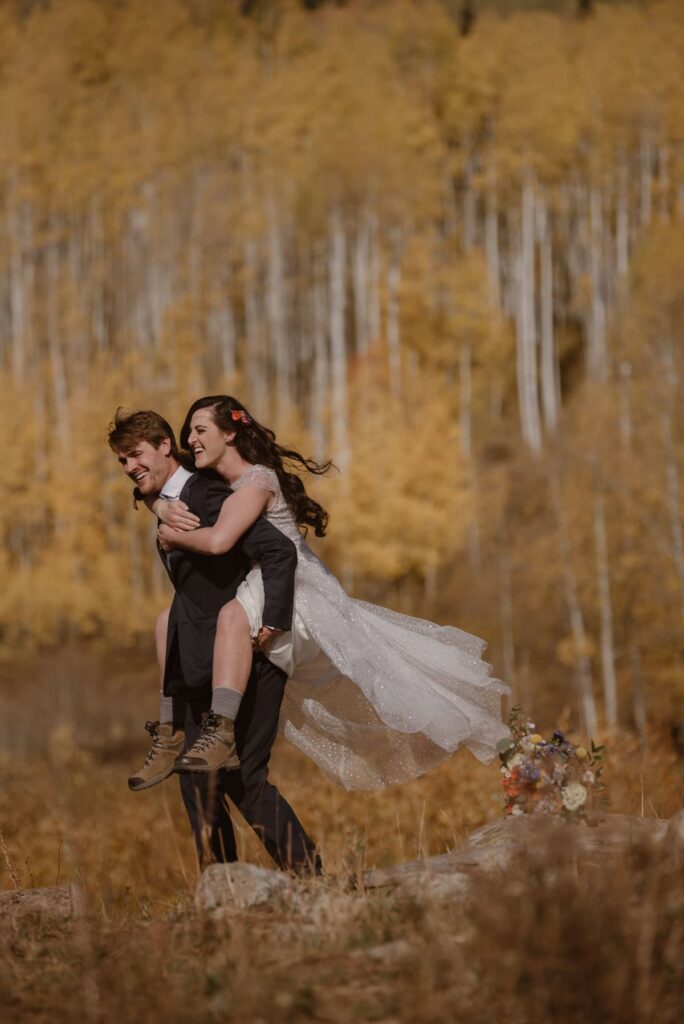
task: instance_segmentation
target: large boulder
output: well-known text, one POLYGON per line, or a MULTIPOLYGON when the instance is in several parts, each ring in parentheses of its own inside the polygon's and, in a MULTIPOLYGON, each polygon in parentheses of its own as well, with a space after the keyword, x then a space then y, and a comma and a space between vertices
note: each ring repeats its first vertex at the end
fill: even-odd
MULTIPOLYGON (((387 894, 391 900, 433 899, 443 902, 460 902, 482 877, 506 870, 513 858, 523 853, 544 857, 549 864, 565 853, 589 863, 605 862, 621 851, 641 842, 663 843, 664 848, 684 850, 684 816, 684 811, 669 822, 615 814, 592 814, 585 822, 569 823, 559 816, 539 816, 525 815, 501 818, 473 832, 461 846, 445 854, 364 873, 361 890, 387 894)), ((319 924, 338 915, 354 913, 359 894, 331 879, 294 879, 280 872, 240 863, 212 865, 204 871, 197 888, 196 902, 199 909, 220 916, 234 908, 240 910, 269 906, 287 910, 319 924)))
POLYGON ((284 919, 297 919, 297 928, 308 927, 319 929, 333 922, 350 919, 359 911, 363 903, 358 893, 352 893, 329 878, 294 878, 282 872, 244 863, 212 864, 203 873, 197 885, 195 901, 197 908, 217 920, 228 918, 235 912, 259 908, 285 912, 284 919))
MULTIPOLYGON (((514 856, 524 852, 538 852, 551 844, 558 850, 564 847, 589 862, 596 863, 640 841, 661 842, 668 832, 668 821, 615 814, 592 814, 584 822, 568 823, 561 816, 524 815, 501 818, 476 830, 460 847, 446 854, 365 873, 365 886, 372 890, 401 890, 402 894, 421 893, 444 897, 464 895, 475 881, 484 874, 505 870, 514 856)), ((675 827, 676 817, 669 825, 671 831, 675 827)), ((678 828, 684 835, 684 820, 678 828)))
POLYGON ((223 907, 233 907, 243 910, 261 906, 285 899, 292 887, 288 876, 280 872, 245 863, 237 863, 213 864, 204 870, 196 890, 196 906, 201 910, 211 912, 223 907))
POLYGON ((680 852, 684 851, 684 810, 682 810, 669 821, 665 838, 666 842, 678 847, 680 852))

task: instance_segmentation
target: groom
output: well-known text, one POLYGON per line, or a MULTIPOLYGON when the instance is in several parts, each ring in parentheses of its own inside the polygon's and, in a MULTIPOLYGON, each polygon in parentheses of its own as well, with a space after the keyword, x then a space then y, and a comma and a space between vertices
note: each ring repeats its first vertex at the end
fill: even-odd
MULTIPOLYGON (((151 755, 157 746, 167 759, 181 753, 183 725, 186 750, 196 740, 211 703, 211 668, 217 617, 222 606, 233 598, 253 559, 261 561, 268 619, 276 628, 291 628, 296 552, 290 540, 262 518, 249 529, 232 550, 221 556, 206 556, 178 550, 161 555, 176 591, 169 618, 162 704, 174 705, 163 735, 156 735, 151 755), (183 723, 175 722, 183 712, 183 723)), ((235 740, 241 768, 209 775, 181 774, 181 791, 202 862, 207 859, 207 842, 214 860, 231 862, 237 859, 235 837, 225 797, 234 801, 279 867, 303 872, 319 868, 314 846, 289 804, 268 780, 268 766, 287 676, 260 653, 255 653, 248 686, 235 725, 235 740)), ((123 469, 143 496, 161 494, 180 496, 203 525, 213 525, 231 488, 221 481, 189 471, 182 466, 174 434, 167 421, 151 410, 127 414, 119 409, 110 427, 109 444, 123 469)))

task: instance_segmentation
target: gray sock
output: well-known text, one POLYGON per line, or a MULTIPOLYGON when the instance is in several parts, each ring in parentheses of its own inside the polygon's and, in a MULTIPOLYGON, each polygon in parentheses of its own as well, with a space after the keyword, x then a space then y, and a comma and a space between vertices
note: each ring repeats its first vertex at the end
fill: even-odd
POLYGON ((214 712, 231 720, 235 721, 237 717, 243 694, 234 689, 226 687, 218 687, 213 690, 211 707, 214 712))
POLYGON ((174 719, 173 710, 173 697, 164 695, 162 692, 160 695, 160 716, 159 718, 160 724, 172 723, 174 719))

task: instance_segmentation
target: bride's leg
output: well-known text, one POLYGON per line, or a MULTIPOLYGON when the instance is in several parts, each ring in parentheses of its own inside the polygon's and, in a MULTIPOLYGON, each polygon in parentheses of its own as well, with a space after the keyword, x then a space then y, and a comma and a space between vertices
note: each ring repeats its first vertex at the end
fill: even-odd
POLYGON ((211 714, 205 724, 199 738, 177 763, 177 770, 206 773, 224 768, 231 769, 238 768, 240 764, 235 744, 234 725, 247 684, 251 670, 253 656, 249 621, 241 603, 233 599, 222 608, 218 617, 214 644, 213 661, 211 714))
POLYGON ((239 601, 234 599, 223 606, 218 617, 214 647, 212 683, 215 698, 218 690, 230 691, 240 695, 244 694, 251 669, 253 653, 250 631, 250 624, 245 611, 239 601))

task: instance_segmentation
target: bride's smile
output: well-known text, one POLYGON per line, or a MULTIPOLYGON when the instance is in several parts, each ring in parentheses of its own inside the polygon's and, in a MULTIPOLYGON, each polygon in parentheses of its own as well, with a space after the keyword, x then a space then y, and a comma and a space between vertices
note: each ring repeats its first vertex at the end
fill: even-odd
POLYGON ((194 456, 196 468, 200 469, 217 468, 226 454, 227 447, 234 438, 234 433, 227 433, 219 428, 213 420, 208 409, 200 409, 192 417, 190 432, 188 438, 188 444, 194 456))

